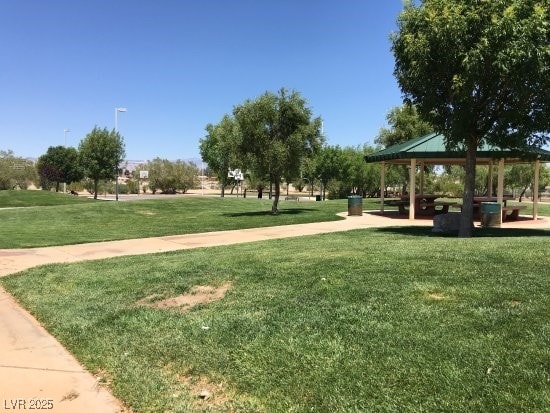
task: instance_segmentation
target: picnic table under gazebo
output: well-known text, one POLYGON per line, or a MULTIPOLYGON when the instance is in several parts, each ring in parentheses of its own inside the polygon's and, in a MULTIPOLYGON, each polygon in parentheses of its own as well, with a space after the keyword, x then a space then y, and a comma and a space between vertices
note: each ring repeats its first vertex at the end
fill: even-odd
MULTIPOLYGON (((437 201, 441 196, 429 194, 424 194, 424 180, 423 175, 424 165, 464 165, 466 161, 466 152, 459 150, 450 150, 446 148, 444 135, 437 133, 432 133, 424 136, 412 139, 404 143, 395 145, 369 155, 364 158, 367 163, 377 162, 381 163, 381 180, 380 184, 381 192, 380 210, 383 214, 386 201, 384 196, 385 180, 385 164, 391 164, 404 165, 410 167, 409 180, 409 195, 398 200, 390 201, 389 205, 398 206, 401 213, 408 213, 410 221, 416 217, 448 212, 449 207, 461 205, 443 201, 437 201), (420 193, 416 193, 416 167, 420 165, 420 193)), ((504 164, 529 163, 534 163, 533 212, 533 219, 537 219, 538 211, 538 195, 540 162, 550 162, 550 151, 538 148, 531 148, 519 150, 501 149, 489 145, 485 145, 477 149, 476 158, 476 165, 485 165, 489 167, 489 182, 493 181, 493 165, 498 164, 497 193, 495 198, 490 192, 484 200, 497 202, 502 205, 510 198, 504 197, 504 164)), ((508 216, 517 218, 520 206, 504 206, 503 210, 504 220, 508 216)), ((479 199, 478 206, 482 202, 480 197, 475 197, 479 199)), ((477 202, 474 198, 474 209, 477 202)), ((492 189, 492 184, 487 186, 492 189)))

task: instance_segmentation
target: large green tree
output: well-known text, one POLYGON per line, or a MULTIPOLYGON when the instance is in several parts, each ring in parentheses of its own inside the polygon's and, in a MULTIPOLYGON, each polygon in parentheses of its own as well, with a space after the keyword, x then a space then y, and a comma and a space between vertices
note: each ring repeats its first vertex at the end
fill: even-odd
POLYGON ((174 161, 170 161, 166 159, 156 158, 144 165, 140 166, 138 170, 147 170, 149 174, 149 188, 155 192, 159 190, 167 194, 174 194, 178 191, 185 193, 190 189, 198 186, 199 182, 198 180, 199 170, 197 166, 193 163, 180 160, 174 161))
MULTIPOLYGON (((513 189, 517 189, 519 192, 519 201, 521 202, 528 188, 534 189, 534 170, 532 165, 526 164, 517 164, 508 168, 505 172, 505 179, 507 186, 513 189)), ((545 186, 550 183, 550 168, 542 164, 539 173, 539 190, 544 191, 545 186)))
POLYGON ((37 175, 35 165, 29 160, 16 156, 12 150, 0 150, 0 190, 14 189, 14 188, 18 187, 25 190, 31 182, 37 183, 37 175))
POLYGON ((282 89, 276 94, 268 92, 253 100, 248 100, 234 108, 233 114, 241 132, 241 141, 238 148, 246 167, 259 176, 268 176, 275 188, 275 193, 272 206, 272 214, 278 214, 278 202, 280 194, 280 185, 282 178, 296 177, 300 176, 300 168, 305 157, 311 156, 321 147, 323 140, 321 133, 321 118, 312 119, 312 112, 306 101, 298 92, 282 89))
POLYGON ((375 143, 382 145, 386 148, 390 146, 406 142, 411 139, 426 135, 433 132, 434 128, 420 117, 415 106, 405 102, 404 105, 392 108, 386 116, 388 127, 381 128, 375 140, 375 143))
POLYGON ((304 158, 300 167, 300 173, 299 177, 296 177, 295 187, 308 187, 311 197, 313 197, 313 193, 315 188, 315 182, 317 181, 316 170, 317 161, 316 156, 312 157, 308 157, 304 158))
POLYGON ((315 157, 315 174, 320 183, 320 190, 322 199, 324 200, 326 196, 326 188, 330 181, 339 181, 343 175, 344 163, 344 157, 342 149, 339 145, 331 146, 327 145, 322 147, 321 149, 315 157))
POLYGON ((546 0, 494 0, 488 1, 440 0, 423 0, 418 5, 409 0, 398 20, 398 31, 392 38, 392 48, 395 58, 395 75, 407 101, 415 105, 422 117, 438 131, 444 133, 449 147, 460 147, 466 150, 466 175, 463 199, 464 207, 459 237, 471 237, 476 157, 477 148, 485 142, 504 148, 520 148, 531 145, 540 145, 548 141, 550 128, 550 47, 550 3, 546 0))
POLYGON ((94 200, 97 196, 98 180, 113 178, 118 174, 119 165, 122 161, 125 155, 125 150, 124 141, 121 135, 115 130, 110 131, 105 128, 100 128, 96 126, 80 143, 79 148, 79 161, 84 171, 84 174, 94 182, 94 200))
POLYGON ((37 170, 40 178, 40 182, 43 189, 48 189, 54 184, 57 192, 59 192, 60 183, 70 183, 78 181, 83 178, 83 174, 79 164, 78 156, 78 152, 75 148, 59 146, 49 147, 47 151, 44 155, 40 156, 37 162, 37 170))
POLYGON ((218 124, 207 124, 206 129, 207 135, 200 142, 199 148, 202 159, 207 163, 209 168, 214 171, 218 179, 221 189, 221 197, 224 197, 225 191, 225 187, 228 182, 228 171, 242 166, 238 159, 237 150, 240 144, 241 138, 239 127, 235 120, 226 114, 218 124))
MULTIPOLYGON (((415 106, 409 103, 406 103, 401 106, 395 107, 390 110, 386 116, 388 127, 381 128, 375 140, 375 143, 382 145, 386 148, 398 144, 406 142, 412 139, 432 133, 434 129, 430 124, 421 118, 415 106)), ((404 193, 407 189, 409 178, 408 169, 406 165, 388 165, 387 172, 389 176, 400 178, 398 183, 401 187, 401 192, 404 193)))
POLYGON ((352 193, 361 195, 365 197, 370 193, 376 192, 380 186, 380 165, 371 163, 367 164, 364 160, 365 156, 374 152, 375 149, 365 144, 363 147, 347 147, 343 149, 344 162, 343 169, 342 180, 349 194, 352 193))

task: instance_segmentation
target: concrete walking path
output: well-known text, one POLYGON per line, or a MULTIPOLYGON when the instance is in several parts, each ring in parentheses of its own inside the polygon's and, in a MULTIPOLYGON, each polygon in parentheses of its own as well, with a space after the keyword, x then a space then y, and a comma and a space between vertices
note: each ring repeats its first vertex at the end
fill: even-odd
MULTIPOLYGON (((398 226, 404 224, 388 218, 368 214, 361 216, 353 216, 337 221, 288 225, 213 232, 112 241, 60 246, 19 249, 0 249, 0 277, 40 265, 54 263, 67 263, 121 256, 163 252, 211 246, 215 246, 317 234, 363 228, 387 226, 398 226)), ((431 221, 420 220, 412 222, 405 220, 406 225, 430 225, 431 221)))
MULTIPOLYGON (((4 290, 0 288, 0 385, 0 411, 21 410, 41 407, 35 401, 46 407, 51 406, 50 411, 57 413, 74 412, 120 412, 124 410, 121 403, 104 388, 100 386, 95 378, 79 364, 77 360, 4 290)), ((347 219, 338 221, 192 234, 52 247, 23 249, 0 249, 0 277, 36 266, 51 263, 66 263, 120 256, 152 253, 275 239, 375 227, 404 226, 416 225, 430 226, 432 221, 396 219, 368 213, 358 216, 346 217, 347 213, 341 213, 347 219)), ((504 227, 541 229, 550 228, 550 219, 536 221, 519 221, 515 223, 507 223, 504 227)))

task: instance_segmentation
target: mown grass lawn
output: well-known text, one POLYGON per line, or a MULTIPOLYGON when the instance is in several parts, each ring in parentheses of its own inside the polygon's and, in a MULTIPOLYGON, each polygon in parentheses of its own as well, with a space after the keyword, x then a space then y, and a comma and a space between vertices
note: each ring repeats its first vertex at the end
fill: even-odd
MULTIPOLYGON (((127 202, 95 201, 42 191, 0 191, 0 242, 0 248, 24 248, 160 236, 303 223, 338 220, 336 213, 347 211, 347 199, 316 202, 281 201, 279 205, 280 213, 277 217, 270 214, 271 200, 207 197, 161 198, 157 200, 144 200, 127 202), (18 204, 30 208, 1 208, 18 204)), ((363 210, 375 210, 379 208, 379 199, 368 198, 363 200, 363 210)), ((541 204, 539 210, 540 216, 550 216, 550 204, 541 204)), ((387 206, 386 210, 397 209, 387 206)))
POLYGON ((94 202, 85 197, 78 197, 65 194, 46 191, 28 190, 0 190, 0 208, 47 206, 72 204, 81 203, 89 203, 94 202))
MULTIPOLYGON (((101 201, 67 205, 43 206, 35 208, 0 209, 0 248, 21 248, 137 238, 214 231, 336 220, 342 219, 335 214, 347 210, 347 200, 316 202, 281 201, 279 205, 280 215, 271 216, 271 201, 267 200, 208 197, 179 198, 122 202, 107 202, 101 201)), ((365 200, 364 207, 376 208, 376 200, 365 200)))
POLYGON ((364 230, 163 254, 42 267, 2 279, 1 283, 27 307, 50 331, 135 412, 466 412, 547 412, 550 405, 550 263, 548 231, 498 231, 495 236, 468 239, 434 236, 427 227, 364 230), (225 297, 212 303, 200 305, 187 312, 137 305, 144 298, 154 301, 188 292, 194 286, 217 286, 231 284, 225 297), (205 402, 196 396, 204 388, 212 395, 205 402))

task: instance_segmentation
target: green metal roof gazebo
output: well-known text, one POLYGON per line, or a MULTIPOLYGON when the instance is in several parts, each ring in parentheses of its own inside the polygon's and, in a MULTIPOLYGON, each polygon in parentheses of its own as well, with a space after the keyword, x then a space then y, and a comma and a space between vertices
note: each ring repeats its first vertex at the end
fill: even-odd
MULTIPOLYGON (((382 166, 381 171, 381 188, 385 188, 384 179, 386 163, 393 164, 410 165, 410 186, 411 190, 409 214, 409 219, 414 219, 414 207, 416 170, 417 160, 420 167, 425 164, 436 165, 463 165, 466 161, 466 151, 459 148, 450 150, 446 147, 444 134, 432 133, 427 135, 412 139, 404 143, 395 145, 369 155, 364 158, 367 163, 380 162, 382 166)), ((502 149, 488 145, 484 145, 478 148, 476 155, 476 164, 491 166, 498 162, 498 170, 497 201, 502 203, 504 183, 504 163, 535 163, 535 170, 533 219, 537 219, 538 199, 538 182, 540 166, 540 162, 550 162, 550 151, 539 148, 530 148, 523 150, 502 149)), ((382 189, 380 206, 382 213, 384 209, 384 192, 382 189)), ((421 167, 421 192, 423 191, 423 168, 421 167)), ((489 179, 492 183, 492 168, 489 168, 489 179)))

